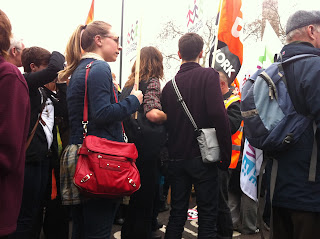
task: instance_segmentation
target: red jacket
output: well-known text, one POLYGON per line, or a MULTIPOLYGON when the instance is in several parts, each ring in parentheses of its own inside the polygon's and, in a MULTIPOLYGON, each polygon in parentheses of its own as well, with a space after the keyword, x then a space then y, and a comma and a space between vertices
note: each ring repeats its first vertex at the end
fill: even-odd
POLYGON ((0 236, 8 235, 15 231, 21 204, 24 178, 25 156, 25 145, 29 129, 30 109, 29 94, 28 87, 24 78, 17 67, 7 62, 0 55, 0 191, 0 236))

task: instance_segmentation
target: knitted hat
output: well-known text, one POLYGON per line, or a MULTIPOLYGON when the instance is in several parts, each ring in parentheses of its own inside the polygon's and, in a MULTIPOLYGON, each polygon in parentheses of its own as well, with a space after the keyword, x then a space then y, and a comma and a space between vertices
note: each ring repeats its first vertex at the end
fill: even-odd
POLYGON ((298 29, 302 27, 307 26, 311 24, 320 24, 320 11, 309 11, 301 10, 296 12, 290 16, 287 22, 286 29, 286 34, 296 29, 298 29))

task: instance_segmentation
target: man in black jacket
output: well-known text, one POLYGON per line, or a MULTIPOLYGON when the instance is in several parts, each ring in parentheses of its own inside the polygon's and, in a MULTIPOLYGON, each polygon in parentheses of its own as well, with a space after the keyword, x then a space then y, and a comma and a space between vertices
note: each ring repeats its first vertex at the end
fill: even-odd
POLYGON ((304 115, 313 117, 318 132, 314 138, 313 129, 313 122, 311 122, 302 135, 299 141, 287 150, 276 154, 275 157, 278 162, 278 171, 273 199, 273 226, 275 239, 293 239, 291 238, 303 239, 316 238, 320 225, 320 168, 319 164, 320 158, 320 136, 319 132, 320 126, 320 83, 319 85, 320 74, 320 11, 298 11, 288 18, 286 30, 287 40, 288 44, 281 50, 282 59, 285 60, 293 56, 303 54, 314 54, 318 57, 309 57, 284 65, 284 70, 287 81, 289 95, 297 112, 304 115), (312 148, 314 139, 317 140, 317 148, 318 152, 315 183, 308 180, 312 148))
POLYGON ((22 62, 25 72, 24 76, 28 84, 31 108, 30 126, 28 139, 31 139, 29 146, 27 149, 26 154, 24 185, 22 203, 18 219, 16 232, 9 238, 19 238, 28 239, 37 238, 38 229, 37 224, 37 217, 40 211, 42 201, 43 201, 50 173, 49 171, 50 163, 47 156, 51 148, 56 148, 51 146, 56 144, 56 137, 54 125, 54 110, 52 102, 41 87, 55 79, 59 71, 63 69, 65 60, 63 55, 57 52, 52 53, 40 47, 25 48, 22 54, 22 62), (31 136, 34 128, 35 130, 33 137, 31 136), (37 124, 38 118, 40 122, 37 124))
POLYGON ((204 68, 199 65, 199 60, 202 56, 203 48, 203 40, 197 33, 187 33, 179 39, 179 56, 182 60, 182 64, 179 71, 175 77, 176 83, 186 104, 199 128, 208 128, 215 127, 217 132, 217 138, 219 143, 221 155, 221 161, 218 163, 203 163, 200 153, 196 138, 197 135, 192 124, 189 119, 185 114, 174 90, 171 81, 167 83, 163 90, 161 103, 164 111, 167 115, 168 143, 169 155, 171 159, 168 167, 171 189, 171 209, 169 221, 166 232, 165 238, 170 239, 178 239, 182 238, 182 234, 187 215, 192 184, 194 184, 196 194, 199 217, 199 227, 198 232, 199 238, 216 238, 217 234, 218 189, 218 167, 224 170, 228 169, 231 157, 231 137, 229 123, 227 116, 219 83, 219 76, 218 72, 211 68, 204 68))

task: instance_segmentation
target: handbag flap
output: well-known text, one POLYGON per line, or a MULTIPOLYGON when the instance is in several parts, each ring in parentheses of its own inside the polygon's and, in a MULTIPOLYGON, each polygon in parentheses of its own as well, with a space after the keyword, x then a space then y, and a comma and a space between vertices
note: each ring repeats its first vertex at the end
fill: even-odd
POLYGON ((129 143, 113 141, 91 135, 87 135, 83 142, 83 146, 90 150, 90 151, 97 152, 104 154, 119 156, 121 156, 135 160, 136 160, 138 156, 138 152, 135 145, 133 143, 129 143))

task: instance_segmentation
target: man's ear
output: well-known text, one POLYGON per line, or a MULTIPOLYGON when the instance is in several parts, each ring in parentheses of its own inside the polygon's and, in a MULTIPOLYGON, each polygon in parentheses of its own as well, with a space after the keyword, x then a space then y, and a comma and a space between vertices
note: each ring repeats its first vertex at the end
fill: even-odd
POLYGON ((15 56, 17 51, 15 47, 13 47, 11 48, 9 53, 11 54, 9 55, 15 56))
POLYGON ((30 66, 31 72, 36 72, 37 68, 37 67, 34 63, 30 63, 30 66))
POLYGON ((199 53, 198 57, 201 58, 202 58, 203 54, 203 50, 199 53))
POLYGON ((178 51, 178 55, 180 59, 182 59, 180 51, 178 51))
POLYGON ((313 40, 315 39, 315 37, 314 33, 317 31, 314 25, 311 25, 307 26, 307 33, 309 38, 313 40))

